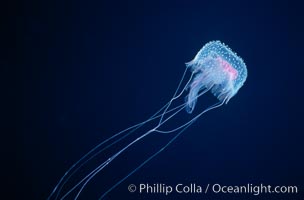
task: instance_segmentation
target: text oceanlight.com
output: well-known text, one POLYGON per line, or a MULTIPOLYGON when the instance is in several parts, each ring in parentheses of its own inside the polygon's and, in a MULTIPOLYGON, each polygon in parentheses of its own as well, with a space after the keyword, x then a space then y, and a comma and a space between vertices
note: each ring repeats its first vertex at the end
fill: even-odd
POLYGON ((250 183, 242 185, 225 185, 216 183, 214 184, 209 184, 203 185, 195 183, 184 184, 180 183, 173 185, 166 184, 162 183, 141 183, 136 185, 131 183, 128 187, 129 192, 133 193, 137 192, 141 194, 158 194, 169 195, 173 193, 186 194, 205 194, 209 193, 220 194, 250 194, 254 195, 269 194, 296 194, 299 192, 297 186, 274 186, 261 183, 262 184, 250 184, 250 183))

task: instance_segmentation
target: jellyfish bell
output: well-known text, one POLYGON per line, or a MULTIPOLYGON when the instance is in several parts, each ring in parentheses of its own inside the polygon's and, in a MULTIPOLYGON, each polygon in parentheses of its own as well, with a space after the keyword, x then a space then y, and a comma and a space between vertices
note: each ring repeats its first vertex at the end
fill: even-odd
POLYGON ((186 109, 188 113, 192 113, 196 103, 197 99, 196 97, 201 90, 210 90, 213 95, 218 98, 219 101, 225 101, 226 104, 238 91, 244 83, 247 77, 247 70, 246 65, 241 57, 240 57, 227 46, 219 41, 211 41, 202 47, 202 48, 196 55, 194 59, 186 64, 187 68, 190 68, 195 77, 193 79, 187 88, 190 90, 186 98, 186 102, 187 104, 186 109))

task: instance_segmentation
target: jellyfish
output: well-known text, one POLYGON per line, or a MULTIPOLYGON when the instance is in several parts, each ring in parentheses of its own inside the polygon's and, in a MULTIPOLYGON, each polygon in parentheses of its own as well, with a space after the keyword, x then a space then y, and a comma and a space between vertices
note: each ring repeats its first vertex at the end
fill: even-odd
POLYGON ((192 124, 205 113, 228 103, 231 98, 235 96, 246 80, 247 76, 247 69, 243 59, 234 52, 226 45, 219 41, 210 41, 201 48, 192 61, 186 63, 186 68, 172 98, 160 109, 153 115, 145 121, 129 127, 124 130, 117 133, 99 144, 82 157, 66 171, 52 191, 48 198, 49 200, 54 199, 58 199, 63 200, 69 197, 73 193, 77 193, 71 198, 78 199, 86 186, 90 181, 114 160, 118 157, 125 151, 130 148, 136 143, 140 141, 148 135, 160 133, 165 134, 172 134, 173 136, 163 147, 156 152, 112 186, 101 195, 99 199, 103 199, 109 193, 121 183, 137 171, 160 153, 166 148, 192 124), (112 155, 109 155, 107 159, 100 162, 100 164, 86 174, 67 191, 63 192, 64 187, 76 173, 88 163, 92 159, 108 148, 116 144, 120 141, 125 139, 141 127, 152 121, 157 121, 156 126, 148 131, 143 133, 125 146, 112 155), (184 109, 191 116, 199 98, 210 91, 217 99, 216 103, 208 107, 194 116, 187 122, 169 130, 163 130, 162 127, 184 109), (172 108, 172 102, 183 97, 185 101, 179 105, 172 108), (191 72, 188 81, 184 81, 188 72, 191 72))

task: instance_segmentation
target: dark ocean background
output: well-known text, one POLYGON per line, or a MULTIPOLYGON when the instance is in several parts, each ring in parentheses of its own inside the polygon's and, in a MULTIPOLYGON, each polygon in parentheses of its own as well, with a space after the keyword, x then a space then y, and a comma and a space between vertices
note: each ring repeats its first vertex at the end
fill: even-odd
MULTIPOLYGON (((303 199, 304 188, 303 132, 304 71, 303 52, 304 18, 301 1, 116 1, 30 1, 10 6, 15 9, 10 22, 15 34, 14 60, 18 67, 15 84, 19 88, 16 131, 13 149, 11 143, 3 143, 10 171, 4 171, 3 183, 8 186, 9 199, 46 199, 67 169, 83 155, 100 142, 121 130, 146 119, 170 100, 185 69, 185 62, 190 61, 204 44, 212 40, 221 40, 242 57, 248 67, 248 77, 246 83, 227 105, 207 113, 181 135, 165 150, 109 193, 106 199, 289 199, 303 199), (128 192, 128 184, 157 183, 170 185, 195 183, 204 187, 208 184, 235 185, 294 185, 298 187, 298 194, 264 194, 257 196, 250 194, 173 194, 166 196, 162 194, 141 194, 128 192)), ((96 199, 113 184, 122 178, 168 141, 173 135, 154 134, 130 148, 93 180, 84 191, 79 199, 96 199)), ((126 143, 115 146, 90 163, 79 175, 84 173, 96 166, 126 143)), ((175 128, 192 117, 184 111, 167 125, 166 129, 175 128)), ((207 94, 197 105, 197 113, 217 100, 207 94)), ((144 133, 144 129, 136 134, 144 133)))

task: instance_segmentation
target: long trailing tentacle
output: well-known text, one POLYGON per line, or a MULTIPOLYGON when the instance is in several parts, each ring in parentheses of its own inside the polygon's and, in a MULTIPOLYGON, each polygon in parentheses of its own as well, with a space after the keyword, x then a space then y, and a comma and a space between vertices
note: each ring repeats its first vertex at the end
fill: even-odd
MULTIPOLYGON (((178 113, 185 108, 186 103, 178 106, 172 109, 168 110, 174 100, 179 98, 181 96, 188 86, 193 76, 193 72, 190 78, 186 84, 178 95, 177 94, 180 88, 186 73, 187 69, 186 69, 178 86, 171 100, 147 120, 130 127, 118 133, 107 139, 99 144, 86 154, 71 167, 64 175, 60 180, 49 197, 49 200, 56 192, 56 198, 57 200, 63 187, 76 172, 89 161, 96 156, 106 149, 110 147, 125 138, 150 121, 160 118, 158 125, 135 140, 115 154, 108 159, 97 167, 87 175, 72 188, 59 199, 65 199, 72 191, 73 191, 82 184, 82 185, 75 198, 76 200, 80 194, 85 187, 91 179, 109 164, 110 162, 135 143, 143 138, 153 132, 164 133, 169 133, 167 132, 158 130, 156 129, 162 125, 178 113), (170 116, 164 120, 164 115, 172 112, 176 110, 178 110, 170 116), (111 140, 115 140, 113 142, 101 149, 100 148, 111 140), (125 135, 121 136, 123 133, 127 133, 125 135)), ((169 132, 173 132, 182 128, 187 127, 194 122, 197 118, 192 118, 194 119, 183 125, 178 128, 169 132)), ((202 93, 195 98, 197 98, 207 92, 210 89, 205 89, 202 93)))
MULTIPOLYGON (((52 193, 48 198, 48 200, 50 200, 52 196, 56 193, 55 199, 58 199, 59 195, 61 191, 64 186, 75 173, 92 159, 104 151, 125 138, 147 123, 161 117, 162 115, 163 114, 159 114, 165 107, 167 104, 164 106, 152 116, 147 120, 145 121, 130 127, 116 134, 99 144, 86 154, 71 167, 64 175, 60 180, 56 186, 52 193), (108 142, 112 140, 116 137, 120 135, 125 132, 129 132, 127 133, 121 137, 113 141, 113 142, 102 148, 101 147, 108 142)), ((167 111, 166 114, 174 111, 186 105, 184 104, 177 106, 167 111)))
POLYGON ((104 148, 97 152, 98 153, 93 154, 96 150, 100 148, 105 144, 119 136, 124 133, 129 131, 128 135, 132 133, 141 127, 148 122, 156 118, 159 113, 165 108, 166 108, 167 104, 164 106, 153 115, 147 120, 145 121, 132 126, 125 129, 112 136, 100 143, 83 156, 74 164, 68 169, 59 181, 48 198, 48 200, 50 200, 52 196, 56 193, 57 193, 55 199, 57 199, 60 192, 65 184, 71 177, 74 174, 86 163, 93 158, 103 151, 119 141, 123 139, 124 138, 121 138, 108 145, 104 148))
MULTIPOLYGON (((77 194, 75 199, 77 199, 80 194, 84 188, 89 182, 93 177, 94 177, 111 162, 118 156, 131 146, 151 133, 154 132, 155 129, 151 129, 151 130, 147 132, 130 143, 122 149, 101 164, 92 171, 80 181, 71 189, 60 199, 62 200, 78 187, 83 183, 83 184, 77 194)), ((174 116, 186 107, 184 105, 174 113, 170 116, 174 116)))
MULTIPOLYGON (((99 199, 99 200, 103 199, 106 195, 114 189, 126 179, 137 171, 147 163, 155 157, 165 149, 178 137, 193 123, 201 116, 205 113, 218 107, 222 106, 225 102, 226 101, 222 101, 213 105, 206 109, 191 120, 183 125, 171 131, 172 132, 182 129, 181 131, 174 136, 171 140, 155 153, 152 155, 137 167, 126 176, 120 180, 105 192, 99 199)), ((161 132, 157 130, 155 130, 153 131, 159 132, 161 132)))
POLYGON ((131 146, 140 140, 148 135, 154 131, 154 129, 151 129, 151 130, 147 132, 130 143, 123 148, 115 154, 112 156, 106 161, 96 168, 92 174, 88 177, 87 177, 77 194, 75 198, 74 198, 75 200, 78 199, 79 196, 85 187, 91 180, 93 178, 103 169, 117 157, 131 146))
POLYGON ((141 168, 147 163, 155 157, 170 145, 178 136, 188 128, 191 124, 188 125, 176 135, 164 146, 151 156, 143 162, 133 170, 126 176, 120 180, 116 183, 103 194, 102 195, 99 199, 100 200, 102 199, 109 193, 124 181, 133 174, 141 168))
POLYGON ((185 76, 186 72, 187 72, 187 68, 186 68, 183 75, 181 80, 174 94, 174 99, 172 99, 160 109, 153 115, 145 121, 142 122, 127 128, 122 131, 121 131, 100 143, 83 156, 74 164, 69 168, 59 181, 48 198, 48 200, 49 200, 55 195, 55 199, 58 199, 58 197, 63 187, 76 172, 89 161, 108 148, 127 137, 128 136, 147 123, 158 118, 161 118, 160 122, 161 121, 164 115, 173 111, 183 106, 184 105, 180 105, 168 111, 168 109, 170 106, 173 100, 179 98, 185 90, 185 89, 190 81, 190 79, 188 82, 180 93, 177 95, 179 88, 180 88, 185 76), (125 135, 115 140, 110 144, 101 149, 102 146, 126 132, 128 133, 125 135), (158 114, 162 112, 161 116, 158 114), (99 149, 101 150, 97 151, 99 149))
MULTIPOLYGON (((112 156, 107 160, 102 163, 98 166, 80 181, 72 188, 61 198, 62 200, 66 197, 73 191, 82 184, 81 188, 80 189, 77 194, 75 199, 79 198, 78 197, 85 187, 93 177, 94 177, 101 171, 111 162, 118 156, 127 149, 134 144, 145 137, 153 132, 160 126, 169 120, 186 107, 184 103, 183 106, 165 120, 158 126, 153 129, 152 129, 136 139, 130 143, 118 152, 112 156)), ((206 93, 210 89, 206 89, 199 95, 195 98, 197 98, 201 96, 206 93)), ((198 116, 194 118, 198 118, 198 116)))
POLYGON ((224 99, 224 100, 208 108, 199 114, 191 120, 188 122, 172 130, 167 131, 163 131, 155 129, 155 132, 162 133, 171 133, 176 131, 182 128, 187 126, 196 120, 202 115, 207 112, 211 110, 221 106, 225 103, 226 99, 224 99))
POLYGON ((191 73, 191 76, 186 84, 182 90, 179 95, 177 95, 179 88, 180 88, 186 74, 188 67, 187 67, 184 72, 182 78, 179 83, 177 88, 172 98, 167 105, 159 121, 159 124, 158 125, 162 123, 163 118, 166 112, 169 108, 170 107, 172 102, 180 97, 183 92, 185 91, 192 79, 194 73, 191 73))

